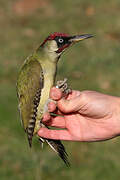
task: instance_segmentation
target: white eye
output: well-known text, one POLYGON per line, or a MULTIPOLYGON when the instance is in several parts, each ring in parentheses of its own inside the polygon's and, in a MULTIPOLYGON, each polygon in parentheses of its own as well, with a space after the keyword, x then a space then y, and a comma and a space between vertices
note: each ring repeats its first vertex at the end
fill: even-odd
POLYGON ((59 43, 63 43, 64 40, 63 39, 59 39, 58 41, 59 43))

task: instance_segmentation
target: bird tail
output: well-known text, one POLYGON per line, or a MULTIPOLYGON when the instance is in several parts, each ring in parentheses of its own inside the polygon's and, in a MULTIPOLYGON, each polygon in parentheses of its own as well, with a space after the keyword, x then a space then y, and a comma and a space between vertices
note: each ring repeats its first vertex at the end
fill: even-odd
POLYGON ((40 142, 44 143, 43 142, 45 141, 58 155, 64 162, 66 165, 67 166, 68 166, 69 168, 70 164, 68 160, 68 155, 63 144, 62 144, 60 140, 55 140, 43 138, 40 138, 40 142))
MULTIPOLYGON (((63 144, 62 144, 60 140, 54 140, 45 138, 39 137, 39 140, 43 148, 43 143, 46 142, 53 150, 53 151, 57 153, 59 157, 63 160, 66 165, 66 166, 70 167, 70 164, 68 160, 68 155, 63 144)), ((41 126, 44 127, 48 128, 48 129, 50 128, 41 123, 41 126)))

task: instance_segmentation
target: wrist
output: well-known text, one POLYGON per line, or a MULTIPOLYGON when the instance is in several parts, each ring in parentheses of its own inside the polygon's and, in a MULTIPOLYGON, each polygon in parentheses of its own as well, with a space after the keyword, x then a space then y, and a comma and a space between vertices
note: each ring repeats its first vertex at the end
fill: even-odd
POLYGON ((114 101, 115 107, 113 109, 113 122, 114 126, 113 127, 115 126, 115 132, 117 136, 120 135, 120 97, 115 97, 114 101))

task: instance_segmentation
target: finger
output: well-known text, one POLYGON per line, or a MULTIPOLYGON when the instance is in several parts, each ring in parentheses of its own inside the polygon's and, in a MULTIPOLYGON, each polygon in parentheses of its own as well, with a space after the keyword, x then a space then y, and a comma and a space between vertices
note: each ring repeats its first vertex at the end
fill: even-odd
POLYGON ((48 108, 49 113, 50 112, 54 112, 56 109, 56 104, 55 103, 51 101, 50 103, 49 101, 48 108))
POLYGON ((50 94, 50 98, 54 100, 58 100, 62 97, 62 93, 60 89, 53 87, 52 89, 51 87, 50 94))
POLYGON ((72 90, 71 93, 69 93, 66 99, 69 100, 74 98, 80 95, 82 93, 80 91, 72 90))
POLYGON ((68 132, 70 131, 64 130, 51 130, 46 128, 42 128, 38 131, 38 135, 41 137, 49 139, 62 140, 72 140, 72 137, 70 133, 68 132))
POLYGON ((50 120, 46 122, 46 125, 49 126, 59 128, 66 128, 66 127, 65 123, 66 125, 64 117, 59 116, 57 117, 53 118, 55 117, 52 118, 52 116, 50 120))
POLYGON ((68 113, 75 112, 79 110, 81 106, 81 102, 82 103, 80 95, 72 99, 68 100, 67 100, 63 98, 62 99, 58 101, 57 106, 58 104, 58 109, 64 113, 68 113))
POLYGON ((46 122, 50 120, 51 118, 50 113, 46 112, 43 116, 42 122, 46 124, 46 122))

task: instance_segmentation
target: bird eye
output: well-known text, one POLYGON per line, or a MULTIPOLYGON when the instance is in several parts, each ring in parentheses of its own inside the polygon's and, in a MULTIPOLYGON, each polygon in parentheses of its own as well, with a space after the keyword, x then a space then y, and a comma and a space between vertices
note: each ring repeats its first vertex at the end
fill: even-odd
POLYGON ((64 40, 60 38, 58 41, 59 43, 63 43, 64 40))

